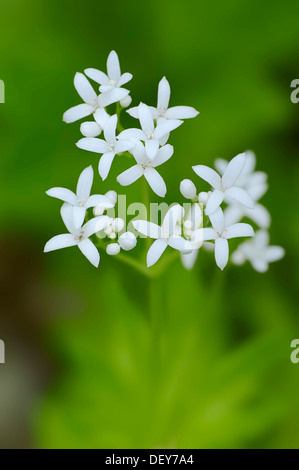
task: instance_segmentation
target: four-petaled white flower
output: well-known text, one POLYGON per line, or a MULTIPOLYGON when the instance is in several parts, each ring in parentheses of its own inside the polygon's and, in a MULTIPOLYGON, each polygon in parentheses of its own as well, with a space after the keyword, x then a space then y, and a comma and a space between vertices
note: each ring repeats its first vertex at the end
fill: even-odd
POLYGON ((115 88, 105 93, 103 93, 98 96, 85 76, 81 73, 76 73, 74 80, 74 84, 77 91, 84 103, 71 108, 64 113, 63 120, 67 123, 71 123, 86 117, 94 113, 98 109, 103 109, 111 104, 121 100, 128 95, 129 91, 124 89, 115 88))
POLYGON ((80 174, 76 190, 76 194, 68 189, 60 187, 55 187, 45 192, 50 196, 61 200, 73 206, 73 211, 74 225, 80 227, 84 220, 87 209, 101 205, 105 209, 114 207, 114 205, 108 197, 103 195, 94 195, 90 196, 91 189, 93 181, 93 170, 91 166, 89 166, 80 174))
POLYGON ((118 89, 122 89, 121 86, 130 81, 133 77, 131 73, 127 73, 121 74, 119 59, 117 54, 115 51, 111 51, 108 57, 107 62, 107 74, 103 73, 103 72, 93 68, 89 68, 84 71, 86 75, 100 85, 100 92, 105 93, 114 90, 118 89))
POLYGON ((285 251, 282 247, 278 246, 269 246, 269 236, 268 232, 264 230, 261 230, 256 233, 254 238, 245 242, 238 246, 237 250, 232 254, 232 262, 237 265, 241 265, 247 260, 251 263, 252 267, 258 272, 263 273, 267 271, 269 263, 277 261, 281 259, 284 255, 285 251))
POLYGON ((206 215, 210 215, 215 212, 223 201, 225 197, 229 197, 244 205, 249 208, 254 208, 254 202, 247 192, 242 188, 235 185, 235 183, 245 165, 246 159, 245 153, 241 153, 232 159, 227 166, 222 177, 214 170, 204 165, 198 165, 192 167, 196 174, 209 183, 214 189, 208 199, 205 211, 206 215))
POLYGON ((190 242, 185 240, 182 236, 178 234, 178 222, 182 220, 184 213, 184 208, 177 204, 169 209, 165 216, 161 227, 154 223, 143 220, 138 220, 133 222, 134 228, 140 233, 155 240, 148 251, 147 256, 147 266, 150 267, 156 263, 162 255, 168 246, 169 246, 181 252, 189 253, 193 248, 190 242))
POLYGON ((104 134, 105 140, 92 137, 87 137, 79 140, 76 145, 80 148, 86 150, 97 153, 103 154, 99 162, 99 173, 103 180, 105 180, 110 170, 114 157, 119 154, 132 148, 135 144, 133 141, 126 139, 117 140, 116 136, 117 116, 116 114, 108 118, 104 126, 104 134))
POLYGON ((139 141, 131 151, 137 163, 137 164, 120 174, 117 178, 117 180, 121 185, 126 186, 131 184, 137 180, 143 175, 152 189, 158 196, 163 197, 165 196, 167 189, 164 180, 155 168, 170 159, 173 154, 173 147, 168 144, 158 150, 156 157, 153 161, 148 158, 144 145, 139 141))
POLYGON ((44 252, 47 252, 73 246, 77 246, 86 258, 97 268, 100 260, 100 256, 98 251, 94 244, 89 239, 89 237, 98 231, 102 230, 106 226, 109 221, 109 217, 103 216, 96 217, 90 220, 85 225, 81 226, 74 225, 73 208, 70 204, 64 203, 61 209, 61 216, 66 227, 70 233, 55 236, 46 243, 44 250, 44 252))
POLYGON ((253 228, 249 224, 243 223, 239 223, 227 226, 226 226, 223 212, 220 207, 209 217, 212 224, 212 228, 201 228, 194 232, 192 239, 193 244, 195 249, 196 248, 201 245, 203 241, 211 240, 215 240, 215 258, 217 266, 222 270, 223 270, 228 261, 229 252, 228 239, 240 237, 247 237, 254 236, 253 228))
MULTIPOLYGON (((159 83, 158 88, 157 108, 151 106, 149 107, 152 113, 153 118, 158 120, 182 120, 196 117, 199 113, 195 108, 187 106, 176 106, 169 108, 170 92, 171 94, 170 86, 168 80, 164 76, 159 83)), ((134 118, 139 118, 139 107, 133 107, 126 111, 134 118)))
POLYGON ((158 123, 155 128, 153 117, 149 107, 145 103, 140 103, 138 107, 138 118, 140 122, 141 129, 137 129, 133 128, 122 131, 119 136, 120 139, 132 139, 136 142, 137 141, 144 141, 147 154, 150 160, 154 160, 157 154, 159 147, 161 143, 161 139, 167 135, 173 130, 180 126, 184 122, 180 120, 163 121, 165 122, 158 123))

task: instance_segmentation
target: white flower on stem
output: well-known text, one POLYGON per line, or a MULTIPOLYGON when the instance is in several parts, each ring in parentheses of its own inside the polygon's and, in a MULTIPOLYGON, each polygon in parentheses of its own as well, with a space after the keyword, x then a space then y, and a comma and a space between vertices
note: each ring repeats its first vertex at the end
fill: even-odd
MULTIPOLYGON (((157 108, 153 107, 150 107, 151 112, 154 119, 161 120, 178 120, 176 119, 182 120, 196 117, 200 113, 192 107, 186 106, 177 106, 169 108, 170 93, 171 93, 169 82, 167 80, 164 76, 159 83, 158 88, 158 93, 157 108)), ((134 107, 127 111, 132 117, 139 118, 139 107, 134 107)))
POLYGON ((82 149, 101 154, 103 154, 99 162, 99 173, 104 181, 107 177, 109 172, 114 158, 116 155, 129 150, 136 144, 128 139, 117 140, 116 136, 117 116, 116 114, 108 118, 104 126, 104 134, 105 140, 92 137, 87 137, 79 140, 76 145, 82 149))
POLYGON ((128 91, 123 89, 114 89, 106 93, 101 94, 98 96, 95 92, 93 88, 85 76, 81 73, 76 73, 74 80, 74 84, 77 91, 84 103, 71 108, 65 112, 63 116, 63 120, 67 123, 72 123, 76 121, 86 117, 94 113, 98 109, 104 109, 105 107, 122 99, 128 94, 128 91))
MULTIPOLYGON (((198 203, 194 203, 191 207, 183 221, 183 235, 187 240, 191 240, 195 231, 202 227, 203 221, 203 214, 202 207, 198 203)), ((190 253, 180 253, 182 263, 186 270, 190 270, 193 268, 197 258, 199 250, 198 246, 195 250, 194 248, 190 253)))
POLYGON ((82 123, 80 127, 81 134, 85 137, 98 137, 101 133, 102 132, 107 121, 110 116, 109 115, 104 109, 100 108, 95 111, 94 116, 95 121, 87 121, 82 123))
POLYGON ((134 77, 131 73, 127 73, 121 74, 119 59, 117 54, 115 51, 111 51, 108 57, 107 62, 107 75, 103 72, 93 68, 89 68, 84 71, 86 75, 100 85, 100 92, 105 93, 110 92, 114 90, 125 90, 128 95, 129 91, 122 88, 120 88, 134 77))
POLYGON ((180 126, 184 122, 179 120, 165 121, 157 124, 155 128, 153 117, 149 107, 145 103, 140 103, 138 107, 138 118, 140 122, 141 129, 137 129, 133 128, 122 131, 119 136, 119 139, 132 139, 136 142, 137 141, 144 141, 147 154, 149 159, 154 160, 157 154, 159 147, 161 143, 160 141, 173 130, 180 126))
POLYGON ((128 186, 143 176, 144 176, 152 189, 158 196, 163 197, 165 196, 167 189, 164 180, 155 168, 170 159, 173 154, 173 147, 168 144, 158 150, 157 154, 154 160, 149 159, 147 155, 146 149, 142 143, 139 141, 131 151, 137 163, 137 164, 122 173, 117 177, 117 181, 123 186, 128 186))
POLYGON ((255 237, 251 240, 242 243, 232 255, 232 262, 237 265, 245 264, 243 263, 248 260, 251 264, 254 269, 258 272, 263 273, 267 271, 270 263, 280 260, 284 255, 285 251, 282 247, 278 246, 269 246, 269 236, 268 232, 264 230, 259 230, 261 231, 256 232, 255 237))
POLYGON ((140 233, 155 240, 148 251, 147 256, 147 266, 149 267, 155 264, 160 258, 168 246, 169 246, 181 252, 190 252, 192 249, 190 242, 186 241, 182 236, 178 235, 178 222, 182 220, 184 213, 184 208, 177 204, 169 209, 165 216, 161 227, 154 223, 143 220, 132 221, 134 228, 140 233))
POLYGON ((75 226, 81 226, 84 220, 87 209, 100 205, 106 209, 111 208, 114 206, 109 198, 103 195, 94 195, 90 196, 94 173, 91 165, 80 174, 76 190, 76 194, 68 189, 60 187, 55 187, 45 192, 50 196, 61 200, 73 206, 73 214, 75 226))
POLYGON ((86 258, 96 267, 99 265, 100 257, 98 250, 89 238, 91 236, 99 230, 102 230, 107 224, 108 217, 104 216, 97 217, 90 220, 84 225, 82 227, 74 224, 73 209, 71 205, 65 203, 61 209, 61 215, 64 223, 69 232, 68 233, 55 236, 46 243, 44 250, 44 252, 47 252, 73 246, 77 246, 86 258))
POLYGON ((212 224, 212 228, 201 228, 194 232, 192 239, 195 248, 202 245, 202 241, 215 240, 215 259, 217 265, 222 271, 227 264, 229 253, 228 239, 240 237, 247 237, 254 236, 253 228, 249 224, 243 223, 239 223, 227 226, 226 226, 223 212, 220 207, 219 209, 210 216, 210 220, 212 224))
POLYGON ((238 187, 235 183, 243 168, 246 160, 245 153, 242 153, 233 158, 229 163, 222 177, 214 170, 204 165, 198 165, 193 167, 195 173, 210 184, 214 189, 207 202, 205 211, 206 215, 210 215, 215 212, 223 201, 225 197, 229 197, 239 202, 249 208, 254 208, 254 202, 247 192, 242 188, 238 187))

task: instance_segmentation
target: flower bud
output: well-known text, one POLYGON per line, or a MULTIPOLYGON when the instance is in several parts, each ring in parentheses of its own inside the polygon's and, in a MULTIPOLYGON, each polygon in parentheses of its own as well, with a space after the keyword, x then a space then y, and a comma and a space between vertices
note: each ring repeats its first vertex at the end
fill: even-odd
POLYGON ((204 204, 206 204, 209 198, 209 193, 207 192, 200 192, 198 196, 198 202, 204 204))
POLYGON ((122 249, 126 251, 128 251, 132 249, 136 246, 137 242, 136 236, 131 232, 126 232, 120 236, 119 239, 119 243, 122 249))
POLYGON ((112 223, 111 225, 114 232, 119 232, 123 230, 124 226, 124 220, 121 218, 115 218, 112 223))
POLYGON ((131 104, 132 100, 131 96, 129 95, 126 96, 126 97, 121 100, 120 101, 120 105, 125 108, 129 106, 131 104))
POLYGON ((100 135, 102 131, 102 128, 95 122, 83 122, 80 127, 80 130, 83 136, 88 137, 96 137, 100 135))
POLYGON ((112 204, 114 204, 115 205, 117 201, 117 195, 116 191, 112 190, 108 191, 105 195, 107 197, 111 200, 112 204))
POLYGON ((191 180, 187 179, 185 179, 181 181, 180 186, 180 191, 183 196, 188 199, 194 199, 196 195, 196 188, 194 184, 191 180))
POLYGON ((112 243, 108 245, 107 244, 106 251, 108 255, 115 255, 119 254, 120 250, 120 245, 117 243, 112 243))

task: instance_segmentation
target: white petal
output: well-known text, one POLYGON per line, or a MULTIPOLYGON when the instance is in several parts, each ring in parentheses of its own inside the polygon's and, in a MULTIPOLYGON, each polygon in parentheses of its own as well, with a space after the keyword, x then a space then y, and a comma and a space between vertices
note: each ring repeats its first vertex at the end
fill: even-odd
MULTIPOLYGON (((227 225, 231 225, 240 222, 243 217, 244 217, 244 208, 239 204, 234 203, 230 205, 225 209, 224 214, 225 224, 227 225)), ((251 211, 252 213, 255 209, 251 211)))
POLYGON ((131 184, 140 178, 143 174, 143 170, 141 166, 137 164, 122 173, 117 177, 117 181, 123 186, 126 186, 131 184))
POLYGON ((221 208, 218 208, 214 213, 209 216, 209 218, 214 229, 220 234, 221 234, 224 229, 225 225, 224 216, 223 212, 221 208))
POLYGON ((150 267, 156 263, 162 255, 167 247, 167 241, 163 239, 159 239, 154 241, 154 242, 149 249, 147 255, 147 266, 150 267))
POLYGON ((94 234, 95 233, 102 230, 103 228, 107 227, 107 225, 111 220, 112 219, 107 216, 97 216, 99 217, 95 217, 87 222, 82 228, 84 232, 84 236, 87 238, 94 234))
POLYGON ((158 196, 163 197, 165 196, 167 189, 164 181, 160 174, 153 168, 151 168, 147 167, 144 172, 144 175, 148 183, 152 189, 158 196))
POLYGON ((66 227, 69 231, 70 233, 74 233, 76 226, 74 225, 73 210, 73 206, 67 203, 64 203, 62 206, 60 211, 61 215, 61 216, 66 227))
POLYGON ((87 200, 85 206, 86 208, 95 207, 99 205, 103 208, 106 209, 114 207, 114 205, 112 201, 107 196, 101 195, 91 195, 87 200))
POLYGON ((131 116, 137 119, 139 118, 138 110, 138 106, 134 107, 133 107, 127 110, 126 112, 131 116))
POLYGON ((123 88, 113 88, 112 90, 105 93, 102 93, 98 98, 98 102, 101 107, 104 108, 114 103, 123 99, 129 94, 129 90, 127 90, 123 88))
POLYGON ((127 129, 123 131, 118 135, 118 139, 128 139, 145 140, 146 138, 146 137, 143 131, 140 129, 130 128, 132 129, 127 129))
POLYGON ((84 221, 86 212, 86 208, 84 207, 74 206, 73 209, 73 216, 74 226, 77 228, 81 227, 84 221))
POLYGON ((93 113, 94 109, 94 107, 90 105, 83 103, 85 104, 80 104, 71 108, 64 113, 63 117, 63 121, 67 123, 72 123, 76 121, 86 117, 93 113))
POLYGON ((199 113, 199 112, 195 110, 195 108, 187 106, 176 106, 170 108, 165 112, 164 117, 168 119, 187 119, 196 117, 199 113))
POLYGON ((172 145, 167 144, 159 149, 154 160, 153 165, 155 167, 156 167, 164 163, 170 159, 172 157, 174 149, 172 145))
POLYGON ((109 84, 107 85, 101 85, 99 89, 101 93, 104 93, 110 91, 115 88, 113 85, 109 85, 109 84))
POLYGON ((162 138, 161 136, 160 140, 159 138, 160 146, 164 146, 167 142, 170 136, 170 133, 165 134, 162 138))
POLYGON ((136 230, 142 234, 148 237, 152 238, 157 239, 161 237, 161 227, 160 227, 156 224, 143 220, 137 220, 132 222, 135 229, 136 230))
POLYGON ((260 259, 256 258, 251 258, 250 261, 253 267, 257 272, 264 273, 268 270, 268 265, 267 261, 261 258, 260 259))
POLYGON ((217 238, 218 236, 216 232, 213 228, 208 227, 204 228, 200 228, 200 229, 194 231, 192 238, 192 243, 193 241, 196 243, 200 242, 201 245, 203 241, 218 239, 217 238))
POLYGON ((107 120, 104 127, 104 133, 105 139, 108 143, 113 144, 117 143, 116 142, 116 137, 115 137, 117 122, 117 115, 115 114, 107 119, 107 120))
POLYGON ((94 105, 97 101, 97 95, 94 90, 93 88, 85 76, 81 73, 76 73, 74 80, 74 84, 76 89, 78 93, 85 103, 86 103, 90 105, 94 105))
POLYGON ((247 237, 254 236, 254 231, 250 224, 244 223, 238 223, 229 226, 224 229, 223 234, 222 236, 227 239, 235 238, 240 237, 247 237))
POLYGON ((117 86, 120 87, 131 80, 133 77, 134 76, 130 73, 126 72, 127 73, 122 74, 118 82, 117 86))
POLYGON ((110 116, 109 115, 103 108, 97 108, 94 114, 94 118, 96 122, 101 128, 103 130, 106 123, 110 116))
POLYGON ((256 159, 255 154, 251 151, 246 151, 245 153, 246 159, 245 164, 242 171, 241 175, 242 177, 245 176, 249 175, 254 171, 256 164, 256 159))
POLYGON ((147 154, 146 154, 144 145, 139 141, 138 140, 132 149, 131 152, 133 155, 137 163, 138 163, 141 165, 145 163, 148 163, 148 159, 147 154))
POLYGON ((158 91, 157 108, 159 109, 163 109, 167 110, 169 104, 171 89, 170 91, 170 86, 168 80, 164 76, 159 83, 158 87, 158 91))
POLYGON ((223 188, 228 188, 233 185, 241 173, 244 167, 246 159, 245 153, 242 153, 233 158, 228 164, 222 177, 222 182, 223 188))
POLYGON ((144 133, 151 132, 153 132, 154 128, 154 123, 151 111, 147 105, 143 103, 140 103, 138 107, 138 115, 140 122, 141 127, 144 133))
POLYGON ((158 124, 154 131, 153 135, 155 139, 160 139, 172 131, 180 126, 183 122, 184 121, 176 120, 165 120, 167 121, 159 122, 158 124))
POLYGON ((162 225, 163 230, 167 233, 170 234, 174 233, 175 225, 176 227, 177 223, 181 221, 184 215, 184 208, 178 204, 175 204, 169 209, 164 218, 162 225))
POLYGON ((92 68, 89 68, 84 70, 85 73, 88 77, 96 82, 101 85, 106 84, 110 81, 109 80, 108 76, 104 73, 96 69, 92 68))
POLYGON ((84 199, 84 200, 88 198, 90 194, 93 181, 93 170, 91 164, 90 166, 83 170, 84 171, 80 174, 77 186, 77 190, 76 191, 78 199, 80 200, 84 199))
POLYGON ((145 143, 145 147, 146 153, 148 157, 150 160, 154 160, 157 154, 159 147, 159 140, 154 140, 150 139, 152 140, 146 140, 145 143))
POLYGON ((72 205, 76 205, 77 203, 77 198, 75 194, 71 191, 69 189, 58 187, 54 187, 47 191, 46 192, 47 195, 61 200, 68 203, 72 205))
POLYGON ((100 260, 100 256, 98 251, 94 244, 88 239, 84 239, 79 242, 78 247, 82 253, 90 262, 90 263, 96 267, 98 267, 100 260))
POLYGON ((103 153, 107 152, 108 148, 107 142, 101 139, 90 137, 86 138, 83 138, 79 140, 76 144, 77 147, 81 149, 97 153, 103 153))
POLYGON ((280 260, 285 255, 285 251, 282 247, 278 246, 269 246, 271 247, 267 247, 265 253, 265 258, 267 262, 274 262, 280 260))
POLYGON ((247 209, 246 214, 252 220, 261 228, 267 229, 270 227, 271 221, 271 217, 269 212, 265 207, 260 204, 256 203, 254 209, 247 209))
POLYGON ((107 62, 107 70, 109 78, 115 81, 117 81, 120 79, 121 73, 119 61, 117 53, 115 51, 111 51, 108 57, 107 62))
POLYGON ((77 245, 77 243, 74 239, 74 236, 70 234, 62 234, 53 237, 47 242, 44 248, 44 252, 48 252, 68 247, 77 245))
POLYGON ((83 136, 86 137, 96 137, 100 135, 102 131, 102 129, 98 124, 97 122, 83 122, 80 127, 80 130, 83 136))
POLYGON ((222 238, 217 238, 215 241, 215 258, 217 266, 222 270, 223 270, 225 266, 226 266, 228 261, 229 249, 227 240, 226 240, 222 238))
POLYGON ((214 161, 214 165, 217 171, 220 175, 223 175, 227 167, 228 163, 228 161, 224 159, 220 158, 219 158, 214 161))
POLYGON ((255 236, 253 242, 254 242, 254 246, 258 248, 260 250, 264 250, 269 244, 269 233, 265 230, 259 230, 259 231, 255 233, 255 236))
POLYGON ((116 142, 115 149, 116 154, 118 154, 132 149, 135 145, 135 143, 131 140, 121 139, 116 142))
POLYGON ((224 194, 222 191, 215 189, 209 197, 205 210, 206 215, 208 215, 208 216, 212 214, 218 209, 224 198, 224 194))
POLYGON ((168 239, 168 243, 172 248, 177 250, 181 252, 189 252, 191 249, 192 251, 192 246, 190 242, 186 240, 182 237, 181 236, 173 235, 168 239))
POLYGON ((229 188, 225 191, 225 195, 226 195, 232 198, 242 204, 246 207, 253 209, 255 204, 254 203, 254 202, 247 192, 242 188, 241 188, 234 186, 229 188))
POLYGON ((100 159, 98 168, 100 176, 101 176, 104 181, 107 177, 109 173, 113 160, 115 156, 115 152, 106 152, 108 153, 104 153, 102 157, 100 159))
POLYGON ((192 167, 196 174, 205 181, 209 183, 213 188, 218 189, 220 188, 220 177, 216 171, 204 165, 197 165, 192 167))
POLYGON ((185 268, 185 269, 190 270, 193 268, 197 258, 198 254, 198 249, 194 250, 189 253, 185 254, 186 253, 181 253, 181 259, 182 263, 185 268))

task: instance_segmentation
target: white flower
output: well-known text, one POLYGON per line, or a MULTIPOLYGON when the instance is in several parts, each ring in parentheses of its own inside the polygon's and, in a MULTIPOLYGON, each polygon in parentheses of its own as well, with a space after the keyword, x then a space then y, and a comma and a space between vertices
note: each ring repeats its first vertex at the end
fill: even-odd
POLYGON ((193 182, 189 179, 185 179, 181 181, 180 186, 180 191, 183 196, 187 199, 194 199, 196 196, 196 188, 193 182))
POLYGON ((221 208, 217 208, 219 209, 210 216, 210 220, 212 224, 212 228, 201 228, 194 232, 192 239, 195 248, 201 245, 203 241, 211 240, 215 240, 215 258, 217 266, 222 270, 223 270, 228 261, 229 252, 228 239, 240 237, 254 236, 253 228, 249 224, 243 223, 239 223, 227 226, 226 226, 221 208))
POLYGON ((93 171, 92 166, 89 166, 80 174, 76 190, 76 194, 68 189, 60 187, 55 187, 45 192, 47 195, 57 198, 73 206, 73 214, 75 226, 81 226, 84 220, 87 209, 99 205, 106 209, 111 208, 114 206, 109 198, 103 195, 94 195, 90 196, 91 189, 93 181, 93 171))
MULTIPOLYGON (((153 118, 158 120, 163 119, 169 120, 186 119, 195 117, 200 113, 192 107, 186 106, 177 106, 169 108, 170 93, 171 93, 169 82, 167 80, 164 76, 159 83, 158 88, 158 93, 157 108, 151 107, 150 108, 153 118)), ((138 107, 134 107, 127 111, 132 117, 139 118, 139 111, 138 107)))
POLYGON ((98 267, 100 259, 99 253, 94 244, 89 239, 89 237, 99 230, 103 229, 107 223, 108 218, 104 216, 97 217, 90 220, 84 225, 79 227, 74 224, 73 209, 71 205, 65 203, 61 209, 61 216, 66 227, 70 233, 55 236, 46 243, 44 250, 46 252, 73 246, 77 246, 87 259, 96 267, 98 267))
POLYGON ((127 129, 121 132, 119 136, 120 139, 132 139, 136 141, 144 141, 148 157, 152 160, 156 157, 160 144, 160 140, 183 123, 183 121, 178 120, 166 121, 158 123, 156 127, 154 125, 154 121, 149 107, 145 103, 140 103, 138 107, 138 118, 140 122, 141 129, 127 129))
POLYGON ((98 137, 101 133, 102 132, 107 121, 110 116, 109 115, 104 109, 100 108, 95 111, 94 116, 95 121, 91 121, 83 122, 80 127, 80 130, 83 136, 88 137, 98 137))
MULTIPOLYGON (((202 207, 197 203, 193 203, 183 222, 183 235, 187 240, 191 240, 195 231, 202 227, 203 219, 202 207)), ((180 253, 183 266, 188 270, 190 270, 193 268, 197 258, 199 250, 199 246, 198 248, 194 249, 189 253, 180 253)))
POLYGON ((181 252, 188 252, 192 250, 191 244, 178 234, 177 226, 179 221, 183 219, 184 210, 180 205, 176 204, 169 209, 165 216, 161 227, 154 223, 142 220, 133 221, 133 225, 136 230, 142 234, 154 239, 156 239, 148 251, 147 256, 147 266, 150 267, 156 263, 162 255, 168 246, 169 246, 181 252))
POLYGON ((123 89, 114 89, 106 93, 100 94, 99 96, 97 95, 87 79, 82 73, 76 73, 74 80, 74 84, 77 91, 84 103, 71 108, 63 114, 63 120, 67 123, 71 123, 86 117, 94 113, 98 109, 103 108, 124 98, 128 93, 128 91, 123 89))
POLYGON ((139 141, 131 151, 136 161, 138 163, 122 173, 117 178, 117 180, 123 187, 131 184, 137 180, 142 176, 144 176, 152 189, 158 196, 163 197, 165 196, 167 189, 164 180, 155 168, 170 159, 173 154, 173 147, 168 144, 158 150, 156 157, 153 161, 148 158, 144 145, 139 141))
POLYGON ((117 116, 116 114, 108 118, 104 126, 104 134, 105 140, 100 139, 92 137, 87 137, 79 140, 76 145, 80 148, 86 150, 97 153, 103 154, 99 162, 99 173, 104 181, 105 180, 110 170, 115 155, 119 154, 132 148, 135 144, 130 140, 117 140, 116 136, 117 116))
MULTIPOLYGON (((93 68, 89 68, 84 71, 87 76, 91 79, 100 84, 100 92, 105 93, 115 90, 123 90, 121 86, 130 81, 133 77, 131 73, 127 73, 121 74, 121 72, 118 55, 115 51, 111 51, 108 57, 107 62, 107 75, 99 70, 93 68)), ((128 90, 125 90, 127 93, 128 94, 128 90)))
POLYGON ((241 265, 247 260, 251 263, 253 268, 258 272, 263 273, 268 270, 268 264, 280 260, 284 256, 285 252, 283 248, 279 246, 269 246, 269 236, 268 232, 264 230, 261 230, 256 233, 254 238, 243 243, 242 243, 232 255, 232 262, 237 265, 241 265))
POLYGON ((205 211, 206 215, 211 215, 216 211, 226 196, 228 196, 249 208, 254 208, 254 202, 247 192, 242 188, 236 186, 235 183, 243 168, 246 160, 245 153, 242 153, 233 158, 229 163, 222 177, 214 170, 204 165, 199 165, 192 167, 195 173, 210 184, 214 189, 208 200, 205 211))

